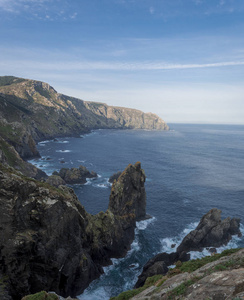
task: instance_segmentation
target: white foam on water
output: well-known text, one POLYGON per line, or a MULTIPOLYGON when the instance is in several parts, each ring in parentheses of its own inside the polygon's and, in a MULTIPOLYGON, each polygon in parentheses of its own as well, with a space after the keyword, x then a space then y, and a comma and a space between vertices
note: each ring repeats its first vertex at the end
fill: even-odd
POLYGON ((95 184, 92 186, 99 188, 106 188, 106 189, 109 187, 104 184, 100 183, 101 184, 95 184))
POLYGON ((38 143, 38 145, 41 144, 45 144, 51 142, 53 140, 44 140, 46 141, 42 141, 38 143))
POLYGON ((198 224, 198 222, 193 222, 195 223, 190 223, 183 231, 176 236, 174 237, 168 237, 161 239, 160 240, 162 246, 161 251, 162 252, 170 253, 175 252, 177 247, 179 246, 183 239, 188 233, 196 228, 198 224), (173 246, 174 244, 174 248, 173 246))
POLYGON ((63 144, 64 143, 65 144, 70 142, 65 140, 65 141, 58 140, 57 143, 62 143, 63 144))
MULTIPOLYGON (((198 223, 196 222, 197 223, 192 223, 187 226, 178 236, 161 239, 162 249, 161 247, 161 252, 171 253, 176 251, 177 247, 179 246, 183 239, 189 232, 193 230, 197 227, 198 223), (172 245, 176 245, 173 248, 172 245)), ((222 246, 217 248, 218 247, 208 247, 204 248, 201 252, 199 251, 190 251, 190 259, 195 259, 200 258, 211 255, 211 252, 208 250, 211 248, 216 248, 217 253, 221 253, 223 251, 227 249, 236 248, 238 247, 238 243, 240 242, 242 238, 237 236, 238 235, 234 235, 227 245, 222 246)), ((240 230, 242 234, 243 237, 244 235, 244 225, 240 223, 240 230)))
POLYGON ((153 217, 152 218, 136 222, 136 229, 139 230, 145 230, 148 226, 149 224, 153 223, 156 219, 157 218, 153 217))
POLYGON ((70 150, 56 150, 56 152, 63 153, 67 153, 72 151, 70 150))
POLYGON ((79 162, 83 163, 87 160, 76 160, 79 162))
POLYGON ((110 297, 108 291, 107 293, 104 287, 100 287, 97 289, 92 291, 86 290, 85 290, 83 294, 77 297, 80 300, 94 300, 109 299, 110 297))
POLYGON ((87 182, 83 185, 91 185, 92 183, 92 179, 90 178, 86 178, 87 182))

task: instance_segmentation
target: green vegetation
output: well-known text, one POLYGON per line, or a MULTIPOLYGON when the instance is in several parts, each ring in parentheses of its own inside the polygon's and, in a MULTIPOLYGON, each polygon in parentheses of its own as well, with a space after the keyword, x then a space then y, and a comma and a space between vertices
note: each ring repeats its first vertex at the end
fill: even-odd
MULTIPOLYGON (((222 253, 211 256, 203 257, 204 258, 188 261, 183 263, 179 261, 176 263, 176 267, 168 272, 166 276, 161 275, 157 275, 147 278, 144 286, 140 288, 132 290, 126 291, 122 293, 116 297, 113 297, 109 300, 127 300, 137 295, 149 287, 153 285, 157 287, 157 291, 160 286, 169 278, 174 276, 180 273, 186 272, 191 273, 203 266, 211 262, 213 262, 221 258, 221 257, 228 256, 239 251, 239 247, 238 249, 234 249, 224 250, 222 253)), ((196 277, 181 284, 177 287, 168 293, 168 299, 174 299, 175 297, 185 295, 187 288, 199 280, 200 278, 196 277)), ((236 261, 232 259, 228 261, 215 266, 208 273, 225 270, 236 265, 244 267, 244 258, 243 258, 236 261)))
POLYGON ((26 80, 22 78, 18 78, 13 76, 0 76, 0 86, 4 86, 13 84, 14 83, 19 83, 24 81, 26 80))
POLYGON ((230 255, 240 250, 241 249, 231 249, 227 250, 224 250, 222 253, 213 255, 214 256, 207 256, 200 259, 192 260, 182 263, 182 265, 178 268, 172 269, 170 272, 170 274, 176 269, 180 270, 180 272, 188 272, 190 273, 205 265, 209 263, 217 260, 222 257, 230 255))
POLYGON ((12 167, 14 167, 18 162, 20 165, 20 162, 18 158, 8 143, 1 139, 0 140, 0 148, 3 152, 5 157, 6 157, 7 163, 12 167))
POLYGON ((160 274, 159 275, 155 275, 151 277, 148 277, 145 282, 144 286, 150 286, 154 285, 158 282, 160 281, 160 283, 161 283, 160 279, 161 280, 164 276, 160 274))
POLYGON ((57 295, 53 294, 48 294, 47 292, 43 291, 32 295, 25 296, 25 297, 21 299, 24 300, 57 300, 59 299, 57 295))
POLYGON ((196 279, 189 280, 181 284, 177 287, 172 290, 168 293, 168 299, 174 299, 175 296, 181 296, 185 294, 188 287, 195 283, 195 282, 199 280, 198 278, 194 278, 196 279))
POLYGON ((123 292, 121 294, 116 297, 113 297, 109 299, 111 300, 126 300, 130 299, 135 296, 142 292, 143 291, 147 288, 149 287, 147 286, 143 286, 143 287, 136 289, 123 292))

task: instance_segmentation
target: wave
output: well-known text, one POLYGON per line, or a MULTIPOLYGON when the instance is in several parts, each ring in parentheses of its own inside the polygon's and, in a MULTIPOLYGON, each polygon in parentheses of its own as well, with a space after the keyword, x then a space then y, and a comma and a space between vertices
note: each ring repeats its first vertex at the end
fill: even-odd
MULTIPOLYGON (((174 237, 168 237, 160 240, 161 242, 162 247, 161 248, 161 252, 171 253, 176 251, 177 247, 179 246, 183 239, 188 233, 196 228, 198 224, 198 222, 197 222, 189 224, 179 235, 178 235, 174 237)), ((236 248, 238 248, 240 243, 242 239, 236 235, 234 235, 227 245, 226 245, 219 247, 214 247, 215 249, 216 248, 217 253, 221 253, 223 251, 227 249, 236 248)), ((207 247, 202 250, 202 252, 198 251, 190 251, 190 259, 195 259, 200 258, 211 255, 211 253, 208 249, 213 247, 208 247, 207 247)), ((242 234, 243 237, 244 234, 244 225, 240 223, 240 230, 242 234)))
POLYGON ((195 222, 191 223, 180 233, 177 236, 173 237, 168 237, 161 239, 160 238, 161 246, 161 252, 163 252, 170 253, 175 252, 176 248, 179 246, 183 239, 188 233, 196 228, 198 224, 198 222, 195 222))
POLYGON ((156 219, 157 218, 153 217, 152 218, 136 222, 136 232, 137 234, 137 230, 145 230, 148 226, 149 224, 153 223, 156 219))
POLYGON ((100 184, 95 184, 92 186, 99 188, 106 188, 107 190, 108 186, 106 184, 98 183, 100 184))
POLYGON ((53 140, 46 140, 44 141, 38 142, 38 145, 43 144, 45 144, 51 142, 53 140))
POLYGON ((65 141, 59 140, 58 140, 57 143, 65 144, 70 142, 66 140, 65 141))
POLYGON ((70 150, 56 150, 56 152, 63 153, 73 152, 70 150))

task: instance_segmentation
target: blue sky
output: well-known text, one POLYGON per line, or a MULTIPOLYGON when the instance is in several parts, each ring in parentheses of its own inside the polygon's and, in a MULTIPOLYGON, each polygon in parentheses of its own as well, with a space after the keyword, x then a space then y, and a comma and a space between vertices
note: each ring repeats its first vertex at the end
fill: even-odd
POLYGON ((59 92, 86 100, 105 102, 110 105, 130 107, 156 113, 168 122, 244 124, 244 0, 69 0, 0 0, 0 75, 11 75, 48 82, 59 92))

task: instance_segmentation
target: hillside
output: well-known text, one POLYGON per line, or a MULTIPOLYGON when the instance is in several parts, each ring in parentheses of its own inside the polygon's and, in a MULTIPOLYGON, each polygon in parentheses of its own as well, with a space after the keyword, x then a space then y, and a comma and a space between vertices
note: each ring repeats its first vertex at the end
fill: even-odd
MULTIPOLYGON (((11 166, 19 169, 25 172, 25 168, 21 167, 19 163, 20 159, 27 159, 39 156, 36 146, 36 142, 46 139, 65 136, 78 136, 93 129, 138 129, 161 130, 168 130, 167 124, 155 114, 149 113, 144 113, 138 110, 126 108, 109 106, 103 103, 89 102, 57 93, 49 84, 38 81, 19 78, 11 76, 4 76, 0 78, 0 139, 0 162, 4 163, 6 162, 11 166), (12 153, 10 158, 9 151, 12 146, 17 152, 19 157, 14 156, 13 150, 10 151, 12 153)), ((33 170, 26 175, 34 176, 32 175, 38 171, 33 170)))
POLYGON ((203 300, 210 299, 208 300, 243 299, 244 295, 244 249, 231 249, 223 251, 221 254, 216 254, 213 256, 208 256, 203 258, 182 263, 180 261, 176 262, 175 268, 170 270, 165 276, 161 275, 157 275, 148 278, 143 287, 133 290, 125 292, 116 297, 111 298, 111 300, 163 300, 175 299, 203 300))

